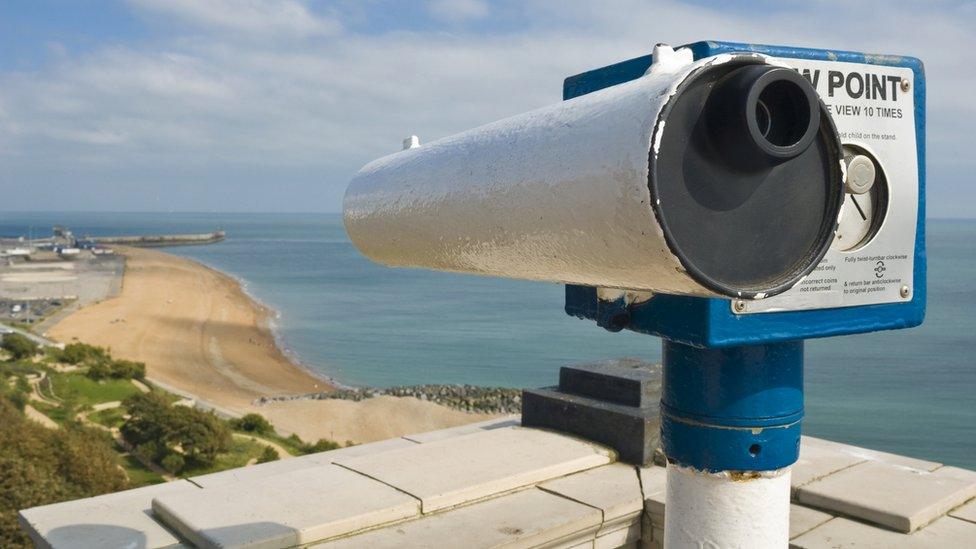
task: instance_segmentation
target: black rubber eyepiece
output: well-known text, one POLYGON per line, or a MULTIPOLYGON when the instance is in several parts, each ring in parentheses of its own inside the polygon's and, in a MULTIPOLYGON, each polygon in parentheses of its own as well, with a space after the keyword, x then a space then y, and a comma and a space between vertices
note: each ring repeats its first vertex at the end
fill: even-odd
POLYGON ((774 165, 800 155, 811 145, 819 129, 820 121, 818 96, 810 83, 794 70, 753 64, 733 71, 716 84, 706 106, 706 115, 709 128, 718 148, 729 158, 744 168, 774 165))

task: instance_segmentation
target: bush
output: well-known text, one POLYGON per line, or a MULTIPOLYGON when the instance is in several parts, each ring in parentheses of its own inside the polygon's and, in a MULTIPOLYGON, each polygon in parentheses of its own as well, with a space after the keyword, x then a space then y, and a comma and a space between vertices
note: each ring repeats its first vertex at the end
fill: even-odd
POLYGON ((27 395, 21 392, 11 392, 6 395, 7 399, 18 411, 23 412, 29 400, 27 395))
POLYGON ((16 391, 23 393, 29 393, 32 391, 32 387, 25 377, 21 376, 18 376, 14 386, 16 391))
POLYGON ((14 360, 20 360, 32 357, 38 352, 38 345, 33 341, 21 334, 15 333, 4 334, 1 345, 0 346, 9 353, 14 360))
POLYGON ((109 359, 108 353, 103 348, 77 342, 68 344, 59 352, 58 359, 62 362, 75 365, 90 361, 103 361, 109 359))
POLYGON ((143 456, 162 465, 176 474, 189 466, 209 466, 214 463, 219 453, 227 451, 230 447, 231 433, 226 424, 211 412, 205 412, 185 406, 171 406, 168 400, 158 393, 135 394, 124 401, 129 417, 120 428, 122 436, 143 456), (166 464, 161 463, 173 454, 181 456, 182 464, 171 457, 166 464))
POLYGON ((174 453, 169 453, 160 461, 160 465, 169 472, 175 474, 182 470, 186 464, 185 459, 180 454, 174 453))
POLYGON ((102 380, 111 377, 111 370, 108 362, 102 361, 91 364, 87 369, 86 376, 94 380, 102 380))
POLYGON ((242 417, 230 420, 230 424, 233 429, 246 432, 260 434, 272 434, 274 430, 273 426, 262 416, 256 413, 248 413, 242 417))
POLYGON ((4 399, 0 399, 0 521, 0 547, 13 547, 30 546, 30 541, 17 524, 17 510, 29 507, 122 490, 128 487, 124 472, 120 469, 118 457, 111 447, 111 443, 103 433, 83 428, 49 430, 28 420, 4 399))
POLYGON ((117 360, 102 360, 92 363, 89 367, 86 375, 91 379, 98 380, 109 378, 118 379, 144 379, 146 370, 145 363, 119 359, 117 360))
POLYGON ((257 464, 275 461, 280 459, 278 452, 273 448, 269 446, 266 446, 257 460, 257 464))
POLYGON ((146 367, 145 363, 120 359, 112 361, 113 377, 125 379, 145 379, 146 367))
POLYGON ((311 454, 338 449, 342 447, 339 443, 326 439, 321 439, 313 444, 304 444, 302 448, 302 454, 311 454))

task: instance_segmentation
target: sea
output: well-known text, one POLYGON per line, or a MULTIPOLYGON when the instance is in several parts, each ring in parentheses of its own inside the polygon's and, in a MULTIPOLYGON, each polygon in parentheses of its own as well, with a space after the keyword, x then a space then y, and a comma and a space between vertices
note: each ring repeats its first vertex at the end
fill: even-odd
MULTIPOLYGON (((563 313, 564 288, 560 285, 406 269, 391 269, 369 262, 350 245, 339 214, 100 213, 57 212, 0 213, 0 236, 49 235, 52 224, 66 225, 79 236, 226 231, 229 237, 218 244, 165 248, 169 252, 196 260, 238 278, 253 297, 277 311, 274 327, 280 344, 293 358, 310 369, 347 385, 385 386, 442 383, 522 387, 556 385, 559 366, 624 356, 659 361, 662 347, 658 338, 629 332, 611 333, 563 313)), ((925 323, 920 328, 808 341, 805 347, 806 434, 974 469, 976 468, 976 220, 934 220, 928 222, 928 307, 925 323)))

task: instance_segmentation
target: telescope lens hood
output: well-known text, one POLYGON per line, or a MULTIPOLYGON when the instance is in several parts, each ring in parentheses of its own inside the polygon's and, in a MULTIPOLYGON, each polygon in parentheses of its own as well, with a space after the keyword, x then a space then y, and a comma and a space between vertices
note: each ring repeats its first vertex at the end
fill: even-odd
POLYGON ((831 119, 812 85, 795 70, 758 63, 752 58, 704 66, 684 80, 659 116, 660 147, 650 153, 649 184, 654 210, 670 249, 697 282, 720 294, 735 297, 763 297, 786 291, 816 266, 830 246, 843 197, 840 141, 831 119))

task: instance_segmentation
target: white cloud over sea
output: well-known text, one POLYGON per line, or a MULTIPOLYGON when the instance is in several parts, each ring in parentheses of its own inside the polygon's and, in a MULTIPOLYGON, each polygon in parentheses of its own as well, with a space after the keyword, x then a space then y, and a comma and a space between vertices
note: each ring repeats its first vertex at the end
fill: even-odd
POLYGON ((367 160, 397 150, 404 135, 416 134, 426 141, 559 100, 564 76, 649 52, 655 42, 679 44, 705 38, 914 55, 925 61, 928 80, 930 214, 941 216, 972 216, 975 193, 967 183, 976 166, 968 138, 976 121, 976 70, 967 59, 976 48, 976 8, 972 2, 788 1, 744 4, 638 0, 489 2, 482 0, 435 0, 407 3, 372 1, 305 2, 298 0, 128 0, 123 5, 148 31, 75 50, 53 41, 48 54, 32 65, 0 68, 0 185, 9 190, 0 209, 43 209, 337 211, 347 179, 367 160))

